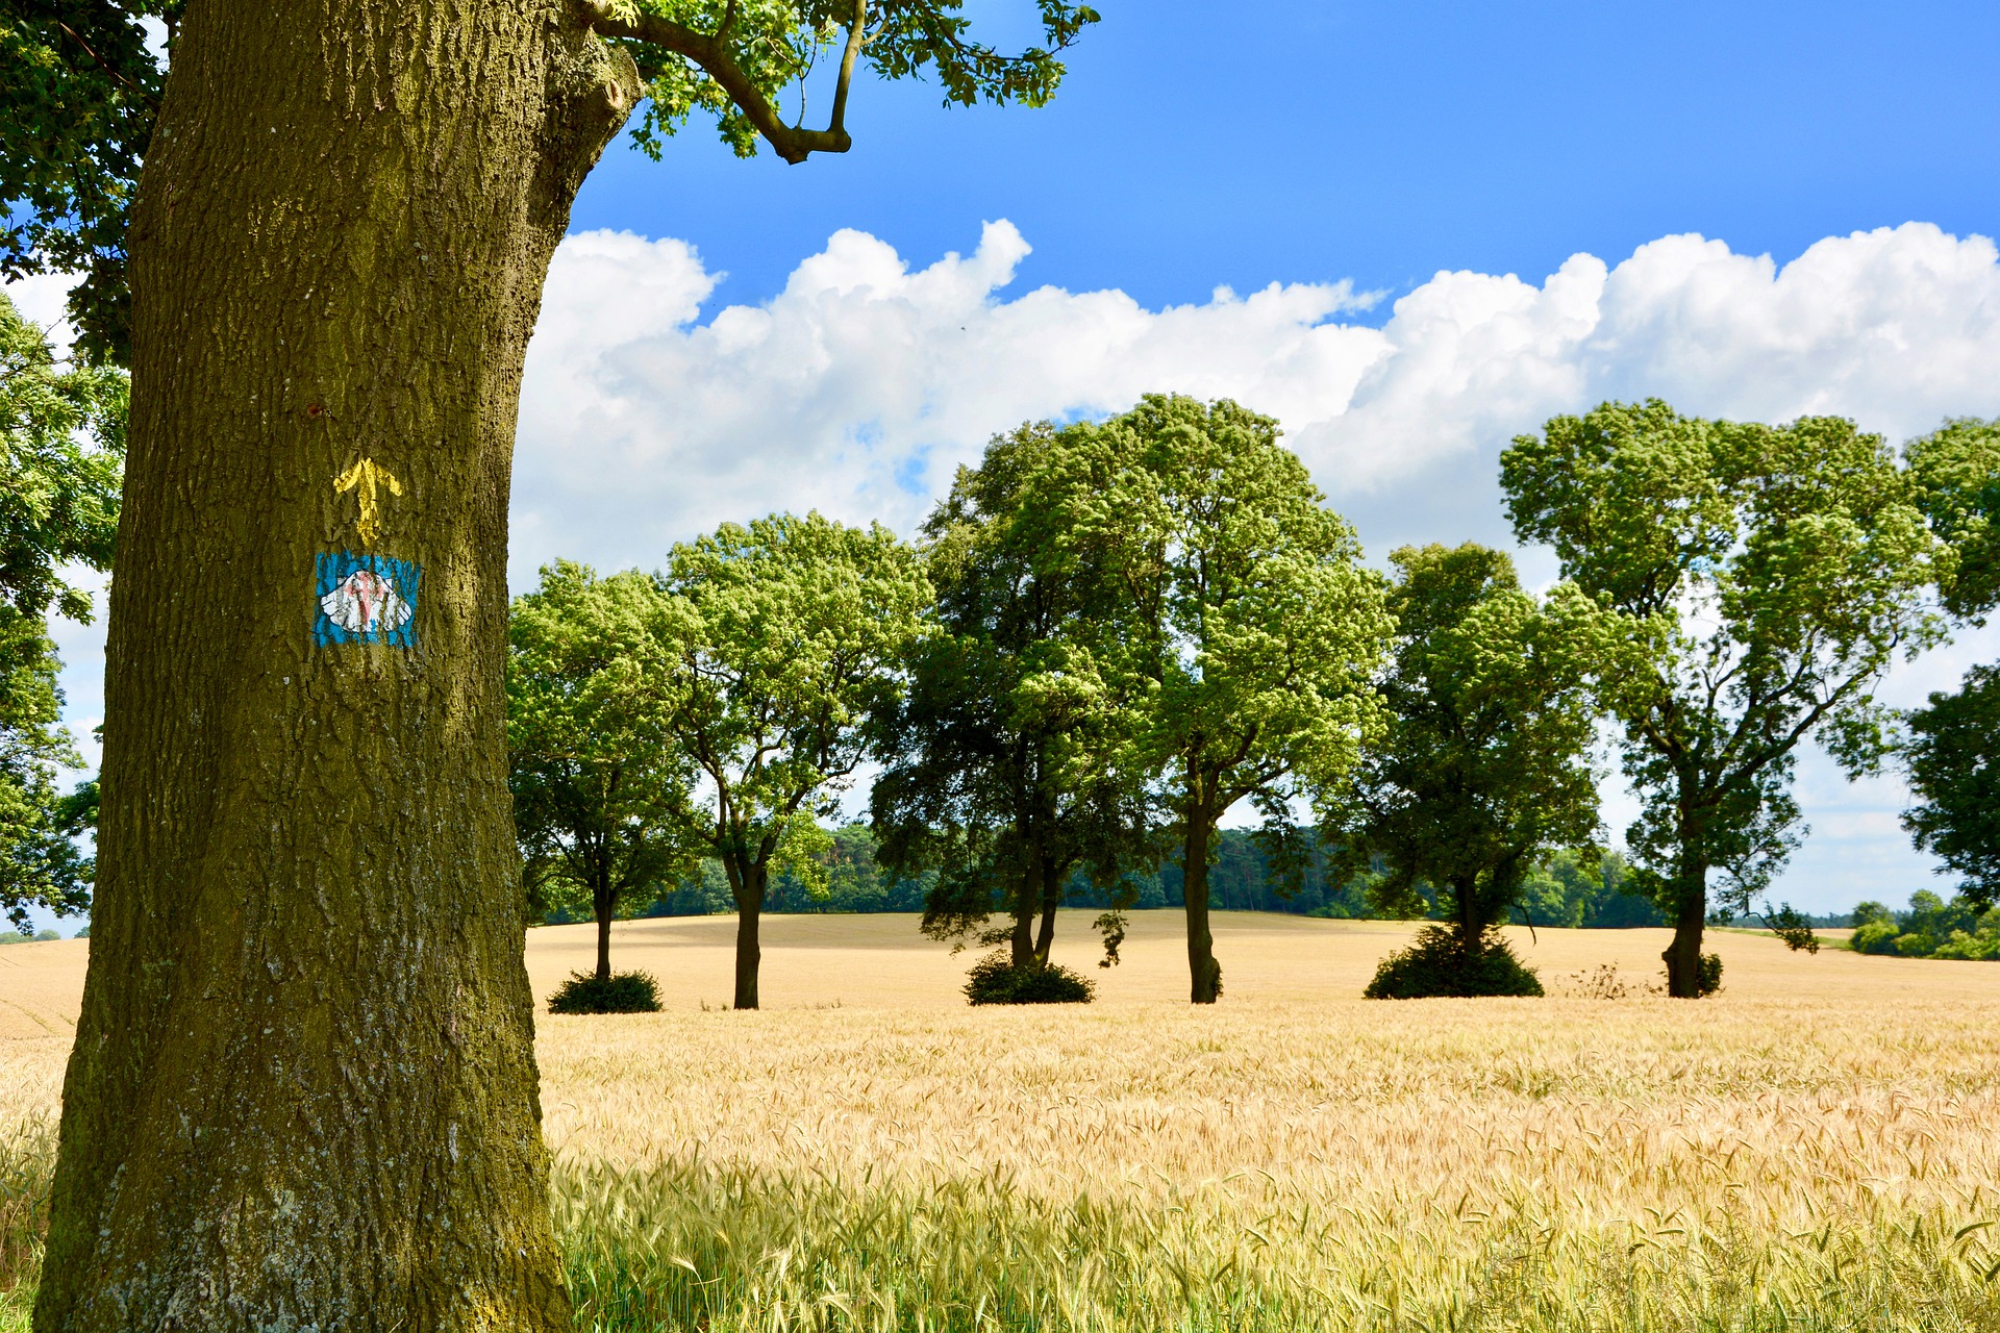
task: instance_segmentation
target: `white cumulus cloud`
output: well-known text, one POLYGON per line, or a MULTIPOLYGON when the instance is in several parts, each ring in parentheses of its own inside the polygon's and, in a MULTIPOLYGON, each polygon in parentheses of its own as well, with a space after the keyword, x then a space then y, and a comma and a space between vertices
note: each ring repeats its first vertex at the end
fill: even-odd
POLYGON ((1831 411, 1901 439, 1954 414, 2000 414, 2000 262, 1990 239, 1953 237, 1926 223, 1826 239, 1784 266, 1693 235, 1661 238, 1614 265, 1579 254, 1543 280, 1446 271, 1401 297, 1379 325, 1354 320, 1377 302, 1347 282, 1274 284, 1247 297, 1219 288, 1207 303, 1149 310, 1119 291, 1009 290, 1029 244, 1009 222, 988 223, 975 250, 916 268, 880 239, 844 230, 799 266, 773 300, 705 312, 717 281, 686 243, 605 231, 574 235, 557 252, 527 369, 516 475, 514 579, 525 586, 539 563, 563 553, 608 566, 658 563, 671 542, 724 520, 807 507, 911 530, 960 463, 973 460, 989 436, 1027 419, 1116 412, 1150 389, 1232 397, 1278 418, 1335 502, 1371 511, 1417 482, 1458 479, 1485 501, 1495 456, 1511 436, 1609 397, 1663 396, 1689 412, 1774 420, 1831 411))

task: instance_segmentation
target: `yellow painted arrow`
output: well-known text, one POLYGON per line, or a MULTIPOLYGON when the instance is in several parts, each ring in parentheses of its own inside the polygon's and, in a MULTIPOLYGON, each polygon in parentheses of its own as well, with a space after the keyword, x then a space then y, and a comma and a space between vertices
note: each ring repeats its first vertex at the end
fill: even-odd
POLYGON ((403 493, 402 485, 387 469, 365 457, 334 480, 336 494, 358 489, 359 510, 358 530, 364 544, 372 546, 379 531, 378 486, 384 488, 390 496, 400 497, 403 493))

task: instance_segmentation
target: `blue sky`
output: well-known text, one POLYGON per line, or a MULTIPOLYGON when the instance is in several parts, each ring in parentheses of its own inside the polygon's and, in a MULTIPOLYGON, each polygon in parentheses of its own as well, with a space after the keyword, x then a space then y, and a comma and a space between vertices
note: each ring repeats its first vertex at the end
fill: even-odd
MULTIPOLYGON (((612 568, 659 565, 669 545, 724 520, 807 506, 912 532, 957 465, 1021 419, 1119 411, 1146 389, 1233 397, 1274 415, 1377 563, 1405 541, 1511 541, 1495 481, 1499 449, 1552 414, 1656 393, 1695 413, 1771 420, 1838 412, 1900 442, 1951 415, 2000 415, 2000 78, 2000 6, 1947 3, 1261 3, 1101 0, 1105 18, 1069 56, 1070 79, 1047 109, 941 108, 931 86, 863 82, 849 111, 855 150, 790 168, 768 154, 740 162, 696 123, 654 164, 621 139, 585 185, 552 272, 526 374, 516 464, 510 579, 521 590, 557 555, 612 568)), ((1797 789, 1813 830, 1776 892, 1816 911, 1942 886, 1896 824, 1906 795, 1894 777, 1849 786, 1821 755, 1804 756, 1797 789)), ((1895 671, 1882 697, 1908 707, 2000 652, 2000 626, 1895 671)), ((81 735, 101 716, 101 627, 58 626, 71 718, 81 735)), ((995 41, 1031 37, 1029 0, 968 0, 995 41)), ((43 280, 12 289, 32 318, 54 318, 62 284, 43 280)), ((1614 838, 1633 813, 1613 780, 1604 812, 1614 838)), ((1554 576, 1545 554, 1522 553, 1531 581, 1554 576)))
MULTIPOLYGON (((1918 0, 1907 3, 1436 3, 1274 0, 1228 7, 1177 0, 1104 0, 1104 19, 1068 57, 1070 76, 1054 103, 1041 110, 940 108, 931 86, 866 84, 854 96, 852 153, 790 168, 769 155, 742 164, 697 124, 655 165, 628 147, 615 148, 585 186, 573 223, 691 239, 711 268, 728 272, 721 300, 761 301, 838 226, 862 229, 915 256, 956 249, 983 219, 1009 217, 1037 246, 1021 278, 1079 289, 1117 287, 1148 306, 1202 299, 1213 286, 1344 278, 1397 294, 1442 268, 1545 275, 1576 251, 1619 257, 1658 237, 1692 230, 1784 261, 1823 237, 1923 219, 1956 234, 1991 233, 2000 192, 2000 6, 1918 0)), ((1026 0, 971 0, 995 36, 1025 36, 1026 0)))

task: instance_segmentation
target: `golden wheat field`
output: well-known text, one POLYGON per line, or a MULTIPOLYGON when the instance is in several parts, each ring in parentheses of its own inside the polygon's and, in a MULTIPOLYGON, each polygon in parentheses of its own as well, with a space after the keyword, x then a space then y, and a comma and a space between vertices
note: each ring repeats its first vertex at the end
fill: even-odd
MULTIPOLYGON (((657 975, 669 1008, 659 1015, 537 1019, 547 1136, 557 1157, 556 1212, 584 1329, 2000 1329, 2000 966, 1788 951, 1763 936, 1718 933, 1725 989, 1706 1002, 1671 1002, 1650 991, 1666 932, 1517 931, 1514 943, 1552 993, 1542 1000, 1370 1002, 1357 998, 1374 966, 1412 927, 1223 914, 1217 932, 1226 996, 1211 1010, 1187 1006, 1178 913, 1139 913, 1120 968, 1097 971, 1087 913, 1064 914, 1056 957, 1100 981, 1095 1005, 973 1010, 955 991, 969 962, 917 936, 912 917, 779 917, 766 920, 762 1012, 727 1012, 734 922, 723 917, 621 923, 613 963, 657 975)), ((60 941, 0 949, 0 1122, 28 1144, 53 1114, 87 946, 60 941)), ((539 997, 591 959, 592 927, 530 931, 527 962, 539 997)))

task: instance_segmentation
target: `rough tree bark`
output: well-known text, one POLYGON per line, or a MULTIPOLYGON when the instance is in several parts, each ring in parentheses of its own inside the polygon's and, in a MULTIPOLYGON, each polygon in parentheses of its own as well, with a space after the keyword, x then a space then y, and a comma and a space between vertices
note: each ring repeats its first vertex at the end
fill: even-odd
POLYGON ((1680 869, 1673 938, 1662 956, 1668 976, 1668 994, 1675 998, 1700 998, 1699 970, 1706 915, 1706 865, 1695 862, 1684 862, 1680 869))
POLYGON ((1193 801, 1187 805, 1184 858, 1184 898, 1187 932, 1187 950, 1191 982, 1191 1002, 1197 1004, 1216 1004, 1221 992, 1221 969, 1214 955, 1209 916, 1209 861, 1210 847, 1219 814, 1200 801, 1193 801))
POLYGON ((600 866, 597 882, 593 891, 593 910, 597 928, 596 937, 597 953, 595 975, 598 981, 607 983, 611 976, 610 955, 611 929, 614 916, 616 900, 612 890, 609 871, 600 866))
POLYGON ((740 887, 737 894, 738 920, 735 961, 733 1008, 741 1010, 759 1009, 759 980, 761 953, 759 937, 761 912, 766 900, 768 885, 768 861, 760 860, 737 871, 736 880, 740 887))
POLYGON ((133 399, 118 575, 111 597, 98 889, 84 1008, 65 1084, 61 1142, 35 1327, 43 1333, 122 1329, 555 1330, 569 1322, 550 1223, 504 751, 505 523, 520 371, 545 272, 579 182, 637 99, 633 65, 588 35, 559 0, 192 0, 186 12, 132 227, 133 399), (358 642, 321 642, 327 579, 372 568, 358 642), (402 626, 388 590, 415 609, 402 626))

